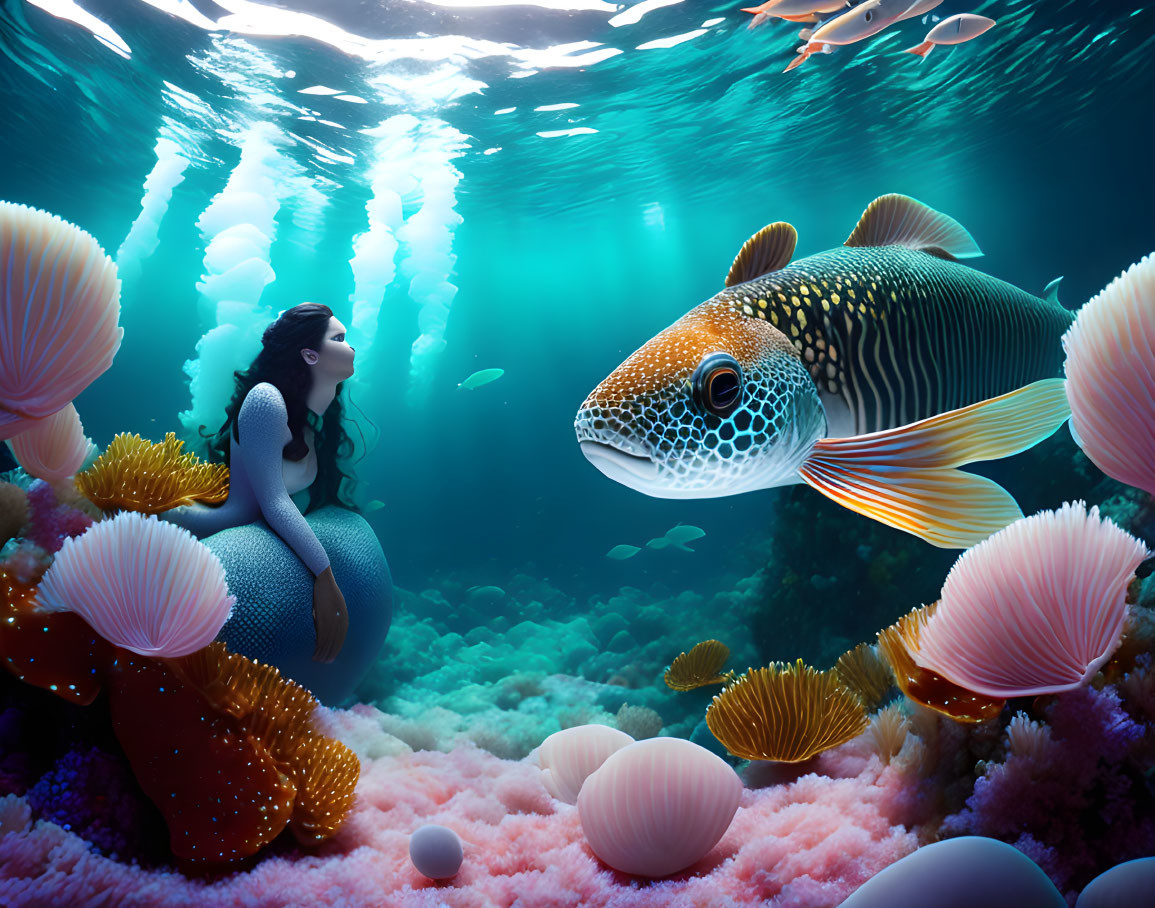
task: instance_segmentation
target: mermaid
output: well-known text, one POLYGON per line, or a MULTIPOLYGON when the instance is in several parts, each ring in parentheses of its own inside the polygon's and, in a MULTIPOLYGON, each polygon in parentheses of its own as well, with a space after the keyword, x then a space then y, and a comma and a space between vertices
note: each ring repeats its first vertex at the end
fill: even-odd
MULTIPOLYGON (((350 621, 346 600, 336 580, 329 556, 308 516, 321 509, 354 509, 345 496, 351 479, 338 465, 353 449, 343 425, 342 383, 353 375, 355 352, 347 341, 345 327, 324 304, 305 303, 286 310, 262 334, 262 348, 247 370, 235 372, 235 390, 219 432, 209 440, 209 458, 230 465, 229 499, 221 506, 190 505, 166 511, 161 517, 184 527, 214 548, 213 540, 235 528, 264 523, 312 574, 312 618, 316 636, 311 659, 326 664, 334 661, 343 648, 350 621), (307 504, 303 513, 292 498, 307 491, 307 504)), ((244 584, 235 558, 232 563, 223 555, 230 582, 244 584)), ((244 573, 263 572, 260 564, 239 562, 244 573)), ((261 586, 268 587, 272 578, 280 575, 263 573, 261 586)), ((243 596, 238 596, 238 608, 244 609, 243 596)), ((250 542, 239 547, 248 551, 250 542)))

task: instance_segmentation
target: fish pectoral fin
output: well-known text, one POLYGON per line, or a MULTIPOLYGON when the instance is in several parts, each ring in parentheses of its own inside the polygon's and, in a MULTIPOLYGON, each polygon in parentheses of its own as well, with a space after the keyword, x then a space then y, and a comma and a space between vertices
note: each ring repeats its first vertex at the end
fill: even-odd
POLYGON ((939 548, 969 548, 1023 516, 1012 495, 992 480, 953 469, 896 469, 856 466, 851 469, 834 458, 813 454, 799 472, 805 482, 840 505, 892 527, 911 533, 939 548))
POLYGON ((992 481, 953 469, 971 462, 1003 458, 1027 449, 1056 431, 1071 414, 1063 378, 1041 380, 1003 395, 905 426, 866 435, 817 441, 799 473, 805 481, 846 507, 919 536, 938 546, 971 545, 1022 515, 1012 497, 992 481))
POLYGON ((793 226, 785 222, 775 222, 764 227, 746 241, 733 261, 725 282, 726 287, 746 282, 784 267, 789 263, 796 247, 797 233, 793 226))
POLYGON ((981 251, 972 237, 957 221, 907 196, 899 194, 889 194, 876 198, 867 208, 844 245, 865 247, 872 246, 899 245, 933 254, 951 260, 981 256, 981 251))
POLYGON ((1002 395, 907 425, 870 434, 838 439, 828 438, 817 441, 814 450, 844 462, 882 467, 951 468, 978 461, 1000 459, 1030 448, 1055 432, 1070 415, 1064 378, 1052 378, 1038 381, 1002 395))

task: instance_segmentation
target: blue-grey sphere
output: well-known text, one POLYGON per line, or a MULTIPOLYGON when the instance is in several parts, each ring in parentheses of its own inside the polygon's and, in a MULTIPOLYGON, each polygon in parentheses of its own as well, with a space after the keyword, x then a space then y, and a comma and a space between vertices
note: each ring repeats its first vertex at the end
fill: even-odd
POLYGON ((304 686, 326 705, 335 706, 349 699, 376 659, 388 633, 392 615, 393 586, 385 556, 371 527, 358 513, 335 507, 324 507, 305 517, 329 557, 334 577, 346 601, 350 626, 341 650, 332 664, 312 660, 316 639, 312 608, 313 575, 299 558, 264 521, 227 529, 201 540, 221 559, 230 593, 236 597, 235 609, 218 636, 233 652, 275 666, 285 676, 304 686))
POLYGON ((415 831, 410 838, 409 851, 412 863, 421 874, 433 880, 441 880, 451 878, 457 874, 463 861, 463 849, 460 839, 452 830, 440 825, 428 824, 415 831))
POLYGON ((1155 903, 1155 856, 1128 861, 1108 870, 1090 882, 1078 897, 1075 908, 1134 908, 1155 903))

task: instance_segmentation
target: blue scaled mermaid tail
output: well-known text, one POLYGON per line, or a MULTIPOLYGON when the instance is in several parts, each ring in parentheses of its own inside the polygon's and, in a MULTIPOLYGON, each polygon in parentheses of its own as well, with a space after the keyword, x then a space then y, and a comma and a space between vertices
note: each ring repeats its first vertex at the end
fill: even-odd
POLYGON ((218 637, 234 652, 274 666, 286 676, 310 690, 324 704, 334 706, 348 700, 377 657, 387 635, 392 617, 393 585, 385 556, 373 531, 359 514, 337 507, 323 507, 305 517, 329 557, 334 576, 346 600, 350 628, 335 662, 323 664, 312 659, 316 638, 312 612, 313 575, 293 552, 263 520, 223 530, 201 540, 218 556, 224 566, 229 590, 236 598, 236 607, 218 637))

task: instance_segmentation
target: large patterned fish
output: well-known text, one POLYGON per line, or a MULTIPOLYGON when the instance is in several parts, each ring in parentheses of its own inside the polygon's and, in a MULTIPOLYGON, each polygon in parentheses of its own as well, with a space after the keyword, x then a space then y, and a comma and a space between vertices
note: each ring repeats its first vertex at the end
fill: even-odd
POLYGON ((766 227, 748 240, 732 264, 724 289, 650 340, 593 390, 576 414, 575 429, 584 455, 608 477, 651 496, 671 498, 718 497, 804 481, 845 506, 944 547, 967 547, 1022 516, 1013 498, 993 481, 955 469, 963 464, 1016 454, 1048 436, 1069 416, 1062 375, 1062 336, 1074 318, 1051 294, 1041 299, 956 261, 982 254, 966 230, 952 219, 904 195, 886 195, 870 204, 844 246, 791 262, 797 233, 782 221, 766 227))

